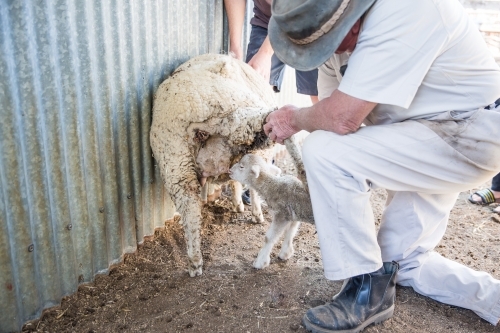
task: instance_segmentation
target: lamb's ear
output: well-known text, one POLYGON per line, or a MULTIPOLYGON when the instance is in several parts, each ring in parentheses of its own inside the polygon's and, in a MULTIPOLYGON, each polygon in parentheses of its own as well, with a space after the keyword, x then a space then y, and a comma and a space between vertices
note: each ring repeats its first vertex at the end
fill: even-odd
POLYGON ((272 175, 276 176, 280 176, 282 171, 280 168, 274 165, 270 165, 270 166, 269 170, 272 175))
POLYGON ((252 173, 255 175, 255 178, 258 178, 260 173, 260 166, 258 165, 253 165, 251 168, 252 173))

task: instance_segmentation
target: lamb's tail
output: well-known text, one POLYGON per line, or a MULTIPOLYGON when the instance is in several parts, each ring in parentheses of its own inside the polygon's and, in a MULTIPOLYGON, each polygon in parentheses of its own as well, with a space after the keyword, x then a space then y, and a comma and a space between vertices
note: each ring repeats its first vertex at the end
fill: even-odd
POLYGON ((287 149, 287 150, 291 156, 294 163, 297 171, 297 175, 299 179, 304 185, 305 188, 308 192, 308 186, 305 169, 303 163, 300 149, 297 145, 295 135, 283 141, 287 149))

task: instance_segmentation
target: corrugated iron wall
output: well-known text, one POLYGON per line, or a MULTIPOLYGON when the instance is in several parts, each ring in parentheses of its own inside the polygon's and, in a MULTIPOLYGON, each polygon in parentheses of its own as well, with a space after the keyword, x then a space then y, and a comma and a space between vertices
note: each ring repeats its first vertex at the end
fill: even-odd
POLYGON ((158 86, 179 64, 196 55, 209 52, 221 53, 225 47, 223 28, 223 0, 0 0, 0 332, 18 331, 24 322, 38 317, 43 309, 60 303, 62 297, 75 291, 79 283, 91 281, 97 273, 106 272, 110 265, 121 261, 125 253, 134 252, 137 245, 173 214, 174 208, 166 195, 152 157, 149 144, 152 96, 158 86))

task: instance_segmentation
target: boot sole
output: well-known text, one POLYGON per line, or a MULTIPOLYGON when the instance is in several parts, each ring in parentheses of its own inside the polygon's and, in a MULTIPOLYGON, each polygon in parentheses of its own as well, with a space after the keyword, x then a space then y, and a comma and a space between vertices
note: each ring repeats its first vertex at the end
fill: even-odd
POLYGON ((306 315, 304 315, 302 322, 307 330, 313 333, 357 333, 363 330, 368 326, 372 324, 379 324, 384 321, 392 317, 394 310, 394 304, 393 306, 384 311, 379 313, 368 319, 361 325, 355 328, 347 330, 332 330, 320 327, 310 322, 306 317, 306 315))

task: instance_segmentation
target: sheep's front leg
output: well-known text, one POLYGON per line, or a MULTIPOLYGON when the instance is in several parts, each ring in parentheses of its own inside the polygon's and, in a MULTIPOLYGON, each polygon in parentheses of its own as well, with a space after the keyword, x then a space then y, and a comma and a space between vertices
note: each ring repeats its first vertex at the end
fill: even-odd
POLYGON ((233 211, 240 213, 244 212, 244 205, 242 199, 242 192, 243 194, 241 182, 240 183, 236 181, 232 180, 228 182, 230 183, 232 195, 231 199, 233 204, 233 211))
POLYGON ((207 202, 208 193, 209 187, 209 181, 206 181, 201 188, 200 198, 201 198, 202 203, 206 204, 207 202))
POLYGON ((287 228, 286 227, 285 235, 279 255, 279 259, 286 260, 292 257, 294 253, 293 242, 293 240, 297 232, 300 225, 300 222, 294 221, 290 223, 289 224, 287 228))
POLYGON ((187 252, 189 263, 188 271, 190 276, 193 277, 198 276, 202 274, 202 269, 203 261, 200 247, 201 245, 200 233, 202 216, 201 211, 202 207, 202 203, 197 194, 188 195, 190 194, 185 192, 183 196, 181 196, 181 201, 179 205, 175 205, 179 207, 178 209, 182 216, 183 224, 187 247, 187 252))
POLYGON ((261 206, 261 202, 260 197, 257 191, 250 189, 250 193, 252 210, 252 214, 256 223, 263 223, 264 219, 261 206))
POLYGON ((253 264, 253 268, 262 269, 270 265, 270 256, 272 249, 274 245, 279 239, 287 227, 289 222, 279 216, 275 216, 269 228, 266 233, 265 241, 265 245, 260 251, 256 259, 253 264))

